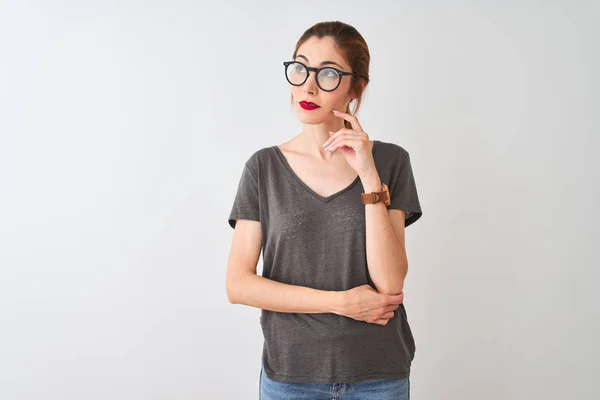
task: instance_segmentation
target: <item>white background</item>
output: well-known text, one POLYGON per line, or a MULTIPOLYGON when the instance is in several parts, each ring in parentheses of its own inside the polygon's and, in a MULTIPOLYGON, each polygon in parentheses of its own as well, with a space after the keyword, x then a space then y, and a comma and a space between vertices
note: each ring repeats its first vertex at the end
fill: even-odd
POLYGON ((0 398, 4 400, 41 399, 257 399, 262 342, 258 309, 227 303, 225 273, 232 230, 226 222, 245 160, 257 149, 284 142, 301 131, 301 125, 291 107, 282 62, 291 58, 298 37, 315 22, 340 19, 362 32, 371 50, 371 80, 359 118, 370 138, 397 143, 409 151, 424 215, 406 231, 409 273, 405 289, 405 303, 417 347, 411 378, 411 397, 418 400, 597 399, 600 326, 598 290, 599 186, 599 10, 598 2, 536 1, 298 1, 290 2, 106 1, 0 1, 0 398))

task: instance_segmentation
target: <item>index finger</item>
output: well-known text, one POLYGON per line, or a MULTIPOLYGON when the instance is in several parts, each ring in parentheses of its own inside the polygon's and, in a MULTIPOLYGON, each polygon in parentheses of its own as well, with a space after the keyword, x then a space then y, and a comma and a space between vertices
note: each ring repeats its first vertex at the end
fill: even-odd
POLYGON ((359 122, 357 117, 347 113, 335 110, 333 110, 333 114, 336 116, 340 117, 350 122, 353 129, 359 131, 363 131, 363 130, 359 122))
POLYGON ((403 301, 404 293, 402 292, 399 294, 389 295, 385 295, 385 299, 386 303, 391 304, 401 304, 403 301))

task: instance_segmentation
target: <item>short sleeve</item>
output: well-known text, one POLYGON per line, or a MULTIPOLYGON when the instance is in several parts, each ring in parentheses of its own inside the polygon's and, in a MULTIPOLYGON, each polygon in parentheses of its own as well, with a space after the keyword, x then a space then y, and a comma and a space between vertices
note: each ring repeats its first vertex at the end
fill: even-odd
POLYGON ((238 219, 246 219, 260 221, 258 180, 246 163, 239 181, 237 191, 228 220, 229 225, 235 229, 236 221, 238 219))
POLYGON ((399 209, 405 211, 405 228, 418 220, 422 216, 422 212, 419 200, 409 154, 407 152, 397 169, 393 172, 390 181, 389 189, 391 198, 390 204, 386 209, 399 209))

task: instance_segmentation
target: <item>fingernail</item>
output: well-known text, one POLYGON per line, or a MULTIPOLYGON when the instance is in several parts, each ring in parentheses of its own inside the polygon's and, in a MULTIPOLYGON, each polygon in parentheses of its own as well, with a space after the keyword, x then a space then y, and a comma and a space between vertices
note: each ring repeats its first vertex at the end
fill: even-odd
POLYGON ((329 141, 328 139, 323 145, 324 148, 326 145, 328 145, 329 141))
POLYGON ((335 113, 340 112, 337 110, 331 110, 335 113))

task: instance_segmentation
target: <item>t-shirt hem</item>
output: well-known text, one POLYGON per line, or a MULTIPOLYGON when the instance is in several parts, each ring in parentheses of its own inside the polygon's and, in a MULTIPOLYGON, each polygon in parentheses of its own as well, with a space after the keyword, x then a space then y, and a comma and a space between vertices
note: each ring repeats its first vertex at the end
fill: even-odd
POLYGON ((270 373, 265 370, 266 375, 271 379, 284 382, 297 383, 324 383, 328 384, 339 383, 347 383, 373 379, 405 379, 410 377, 410 370, 397 373, 376 373, 364 375, 338 376, 333 377, 311 376, 286 375, 280 374, 270 373))
POLYGON ((256 218, 256 219, 260 218, 258 214, 250 213, 233 213, 235 214, 231 214, 229 219, 244 219, 248 218, 252 219, 256 218))
POLYGON ((235 226, 235 222, 239 219, 247 219, 251 220, 260 221, 260 218, 258 214, 250 213, 234 213, 229 216, 228 220, 229 224, 232 228, 235 226))

